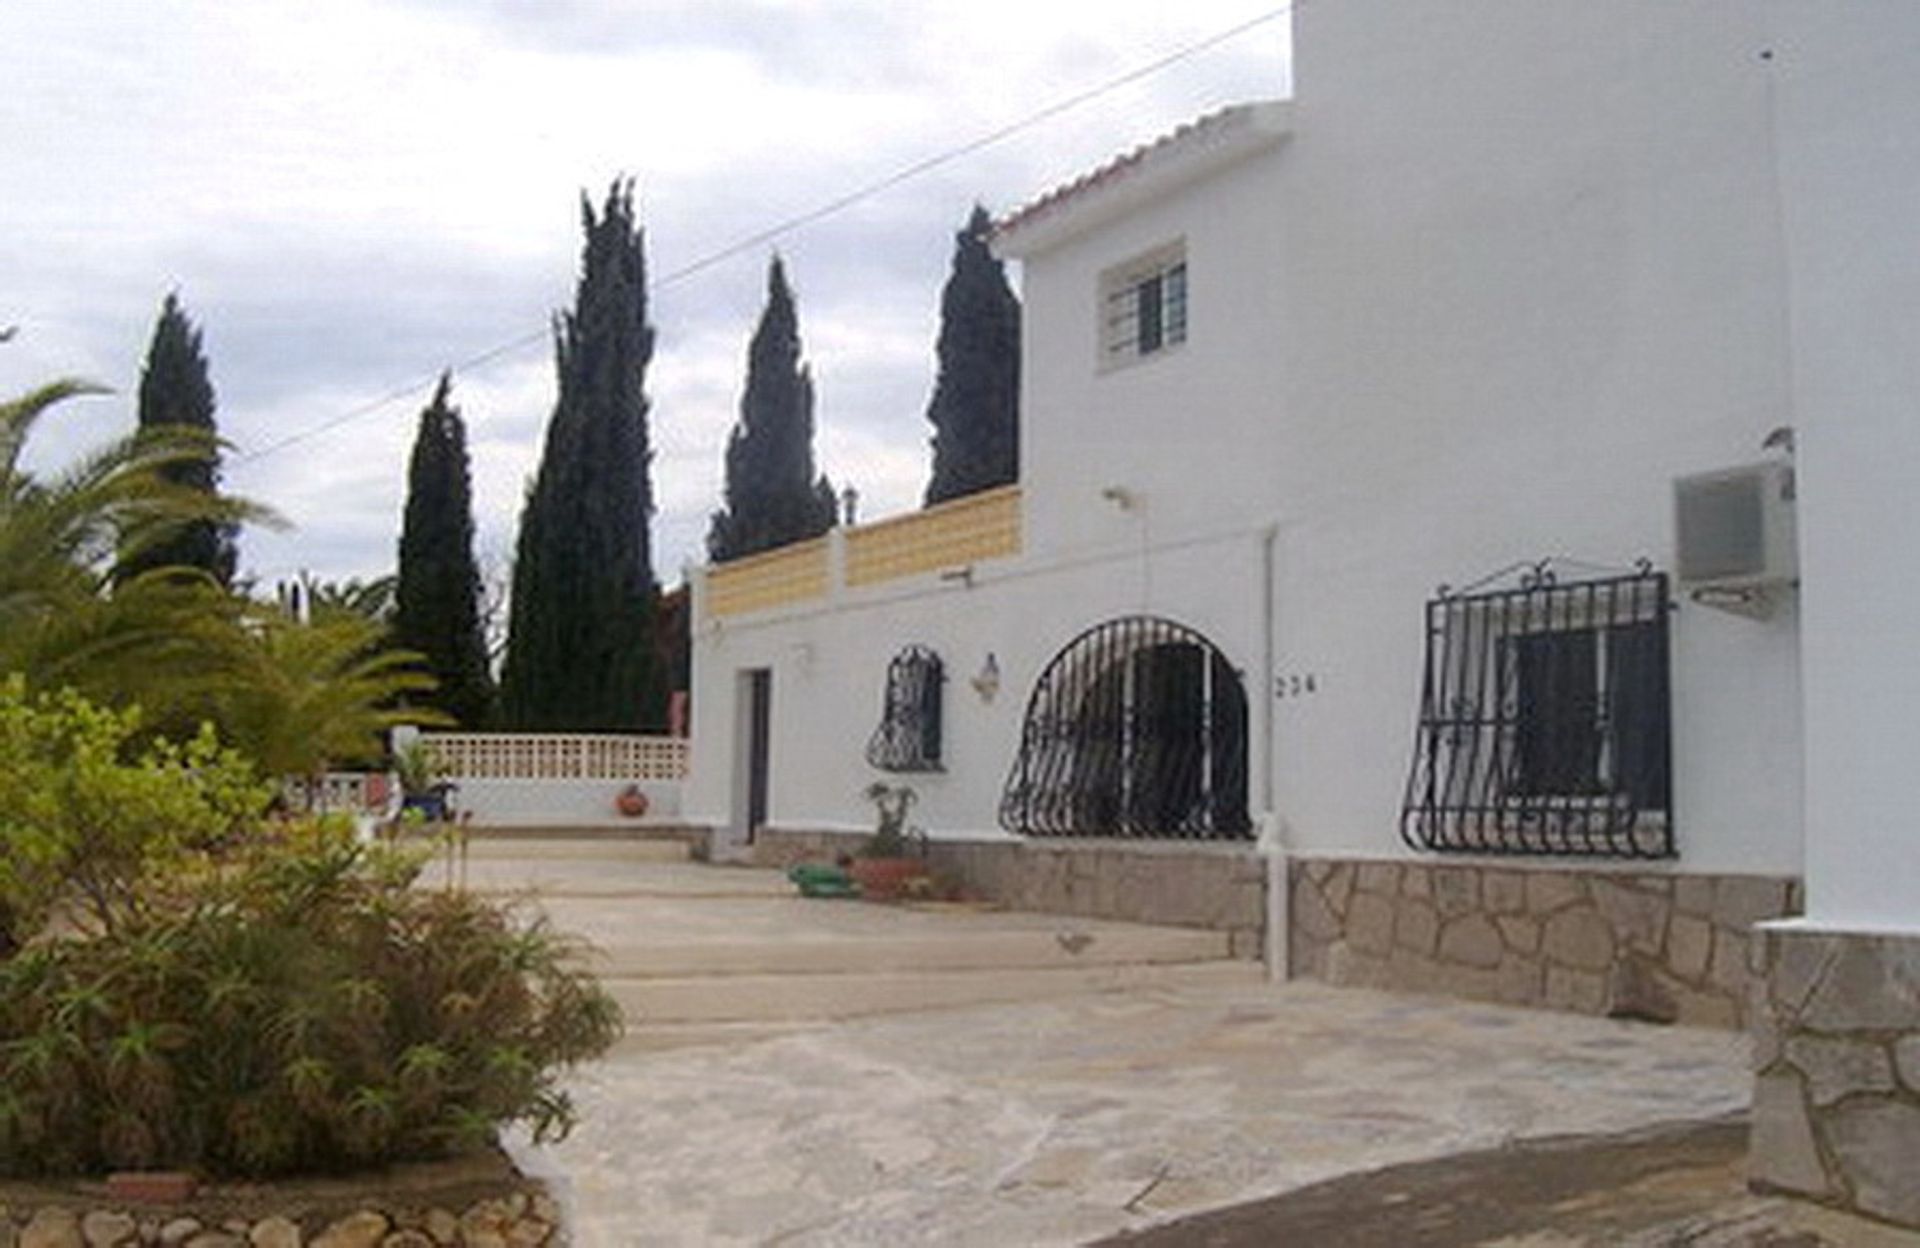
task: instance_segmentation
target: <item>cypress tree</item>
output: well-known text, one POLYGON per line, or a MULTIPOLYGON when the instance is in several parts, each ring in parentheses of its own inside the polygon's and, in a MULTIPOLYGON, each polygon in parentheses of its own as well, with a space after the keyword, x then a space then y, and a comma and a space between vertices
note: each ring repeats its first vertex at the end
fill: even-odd
POLYGON ((987 241, 992 223, 985 209, 977 204, 965 228, 957 234, 951 270, 941 299, 941 325, 937 342, 938 376, 926 417, 934 427, 932 472, 924 501, 929 505, 1018 480, 1018 412, 1020 353, 1020 305, 1007 283, 1003 264, 991 254, 987 241))
MULTIPOLYGON (((202 336, 183 310, 176 293, 169 293, 162 304, 143 370, 138 395, 138 424, 141 431, 173 425, 203 431, 211 438, 215 433, 215 397, 202 347, 202 336)), ((171 537, 125 560, 116 573, 121 580, 158 567, 184 567, 205 571, 225 587, 230 586, 237 561, 236 526, 227 522, 204 519, 190 522, 171 537)), ((214 495, 219 483, 219 453, 210 448, 204 456, 170 464, 161 471, 174 484, 214 495)))
POLYGON ((819 535, 833 527, 837 512, 834 490, 824 474, 816 475, 813 454, 813 388, 807 367, 802 363, 795 302, 778 256, 770 263, 767 303, 750 343, 746 387, 726 452, 725 508, 713 516, 708 541, 711 559, 721 562, 819 535))
POLYGON ((443 374, 430 404, 421 413, 408 471, 408 492, 399 546, 393 636, 396 646, 421 652, 439 688, 418 699, 445 712, 464 728, 488 727, 493 717, 494 691, 480 618, 481 581, 474 558, 470 473, 465 430, 459 410, 449 403, 450 374, 443 374))
POLYGON ((662 697, 652 655, 652 620, 656 594, 648 528, 653 509, 644 378, 655 340, 647 315, 643 235, 634 222, 631 184, 615 183, 598 218, 583 195, 584 258, 573 312, 557 321, 555 336, 559 394, 549 423, 542 459, 521 515, 501 698, 506 723, 521 730, 630 731, 658 727, 663 721, 662 697))

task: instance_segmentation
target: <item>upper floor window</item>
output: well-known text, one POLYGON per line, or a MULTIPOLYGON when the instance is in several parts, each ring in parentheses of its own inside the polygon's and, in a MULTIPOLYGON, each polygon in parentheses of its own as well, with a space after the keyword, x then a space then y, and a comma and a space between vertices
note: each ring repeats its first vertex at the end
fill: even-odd
POLYGON ((1183 244, 1173 244, 1108 271, 1101 279, 1102 365, 1108 367, 1124 365, 1182 344, 1187 338, 1188 309, 1187 270, 1183 244))

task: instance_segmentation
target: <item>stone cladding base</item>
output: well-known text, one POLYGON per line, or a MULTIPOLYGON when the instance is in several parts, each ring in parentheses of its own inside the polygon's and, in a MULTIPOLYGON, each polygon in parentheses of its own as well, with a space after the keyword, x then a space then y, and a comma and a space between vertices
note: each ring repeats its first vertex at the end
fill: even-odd
POLYGON ((1445 994, 1500 1003, 1729 1028, 1745 1026, 1750 983, 1749 931, 1755 923, 1800 911, 1798 880, 1764 876, 1687 874, 1539 865, 1307 858, 1291 862, 1289 973, 1343 985, 1445 994))
MULTIPOLYGON (((926 855, 933 872, 971 896, 1027 911, 1214 930, 1228 933, 1234 958, 1260 959, 1265 920, 1265 863, 1249 846, 1170 843, 955 841, 930 841, 926 855)), ((802 861, 823 862, 854 851, 868 838, 864 833, 773 828, 760 831, 753 849, 755 863, 783 868, 802 861)))
POLYGON ((1920 1228, 1920 936, 1845 932, 1786 924, 1765 926, 1756 933, 1757 982, 1753 1015, 1755 1082, 1749 1172, 1754 1186, 1797 1194, 1907 1227, 1920 1228))
POLYGON ((504 1248, 556 1248, 569 1242, 560 1210, 541 1184, 520 1174, 502 1155, 491 1154, 449 1161, 399 1165, 369 1175, 253 1183, 206 1183, 182 1202, 148 1203, 119 1196, 102 1182, 44 1183, 0 1180, 0 1248, 504 1248))

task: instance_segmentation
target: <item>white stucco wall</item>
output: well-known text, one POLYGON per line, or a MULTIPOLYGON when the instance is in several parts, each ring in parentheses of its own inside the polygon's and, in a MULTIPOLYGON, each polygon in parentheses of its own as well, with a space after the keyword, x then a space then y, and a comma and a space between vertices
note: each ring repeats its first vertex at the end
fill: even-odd
MULTIPOLYGON (((1257 532, 1215 535, 1144 557, 1134 548, 1063 560, 1023 559, 977 563, 972 588, 928 573, 779 616, 736 618, 696 624, 692 766, 684 798, 690 816, 719 826, 730 821, 735 760, 734 702, 737 673, 761 667, 772 671, 771 822, 780 827, 871 828, 874 814, 860 792, 874 780, 910 784, 920 797, 911 819, 936 835, 996 836, 1000 789, 1016 754, 1027 695, 1044 665, 1079 633, 1119 614, 1162 614, 1204 633, 1237 667, 1257 672, 1260 662, 1258 595, 1261 542, 1257 532), (880 721, 887 666, 898 650, 915 643, 933 647, 944 663, 943 772, 886 774, 865 763, 865 746, 880 721), (993 701, 982 700, 969 681, 993 653, 1002 683, 993 701)), ((1257 720, 1258 688, 1248 686, 1249 699, 1257 720)), ((1258 758, 1258 722, 1250 726, 1258 758)))
POLYGON ((1286 289, 1278 223, 1284 207, 1283 162, 1288 142, 1023 263, 1022 459, 1030 548, 1037 552, 1062 552, 1167 539, 1220 527, 1263 523, 1275 494, 1281 411, 1273 391, 1291 347, 1279 333, 1286 289), (1099 364, 1100 278, 1103 271, 1176 240, 1185 243, 1190 298, 1187 342, 1131 365, 1103 369, 1099 364), (1100 497, 1107 487, 1123 487, 1142 505, 1123 511, 1100 497))
POLYGON ((614 801, 629 783, 606 780, 465 779, 460 780, 452 799, 456 811, 471 814, 473 823, 485 827, 639 827, 680 822, 681 781, 643 781, 638 783, 649 802, 647 814, 637 819, 618 814, 614 801))
POLYGON ((1867 0, 1811 6, 1783 1, 1769 5, 1775 25, 1781 172, 1794 303, 1792 367, 1800 436, 1801 552, 1805 595, 1807 874, 1809 918, 1816 923, 1920 931, 1920 827, 1909 787, 1920 770, 1920 514, 1915 482, 1920 453, 1920 136, 1920 7, 1867 0))
MULTIPOLYGON (((864 822, 862 747, 878 716, 886 660, 910 640, 934 645, 949 662, 950 774, 923 783, 922 821, 955 832, 990 829, 1029 687, 1040 666, 1080 628, 1144 607, 1200 627, 1246 671, 1257 751, 1267 699, 1276 808, 1296 849, 1327 854, 1398 855, 1397 816, 1417 711, 1423 605, 1439 583, 1463 584, 1513 562, 1555 555, 1623 568, 1641 556, 1672 566, 1671 478, 1759 459, 1766 433, 1793 420, 1786 276, 1773 164, 1765 15, 1756 4, 1476 0, 1441 6, 1346 0, 1298 12, 1292 134, 1275 147, 1083 234, 1022 256, 1027 329, 1023 402, 1027 555, 961 588, 697 636, 695 760, 689 811, 724 818, 734 670, 763 663, 775 669, 774 822, 864 822), (1188 250, 1189 341, 1160 358, 1103 373, 1095 364, 1099 274, 1179 238, 1188 250), (1273 526, 1272 673, 1262 670, 1266 628, 1258 531, 1273 526), (987 708, 964 685, 989 648, 999 655, 1005 689, 987 708), (1270 677, 1312 674, 1314 694, 1271 700, 1270 677), (1100 495, 1113 485, 1135 498, 1124 510, 1100 495)), ((1685 604, 1674 618, 1675 803, 1682 870, 1794 873, 1802 868, 1797 608, 1762 623, 1685 604)))

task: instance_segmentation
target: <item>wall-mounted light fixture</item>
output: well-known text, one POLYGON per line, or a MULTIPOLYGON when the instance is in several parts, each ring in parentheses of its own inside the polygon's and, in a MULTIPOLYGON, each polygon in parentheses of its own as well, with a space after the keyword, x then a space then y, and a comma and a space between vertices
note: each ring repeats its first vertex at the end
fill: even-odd
POLYGON ((1138 495, 1127 486, 1115 484, 1102 487, 1101 498, 1114 504, 1118 509, 1125 511, 1133 509, 1138 503, 1138 495))
POLYGON ((979 671, 970 678, 970 683, 983 702, 992 702, 999 688, 1001 681, 999 668, 995 654, 989 651, 979 671))

